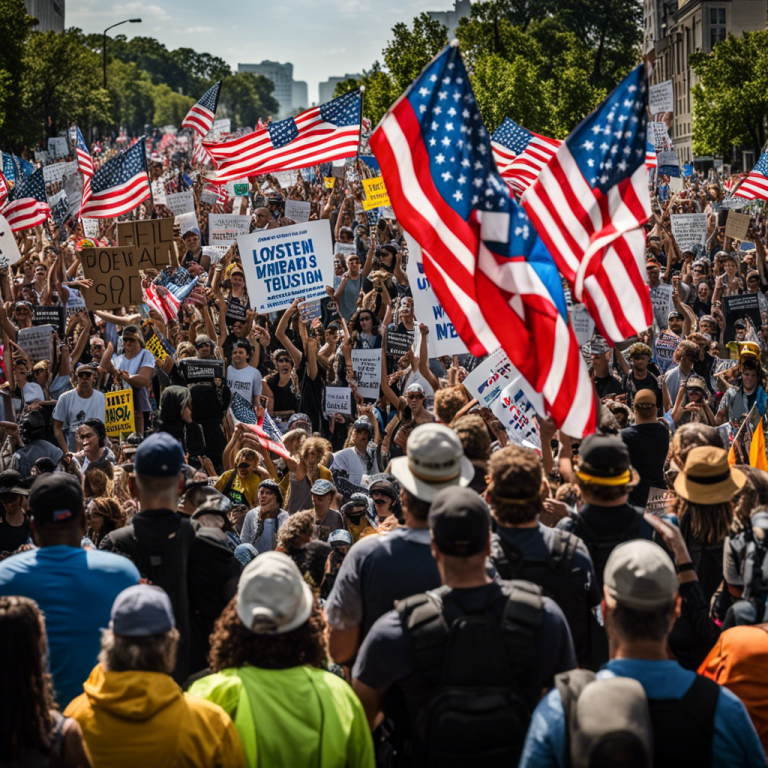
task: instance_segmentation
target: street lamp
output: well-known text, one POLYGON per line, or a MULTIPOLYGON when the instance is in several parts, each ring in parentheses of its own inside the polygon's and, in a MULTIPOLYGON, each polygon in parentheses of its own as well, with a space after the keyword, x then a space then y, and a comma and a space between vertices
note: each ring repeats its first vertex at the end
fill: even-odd
POLYGON ((129 23, 140 23, 142 20, 138 18, 136 19, 128 19, 112 25, 103 31, 103 84, 105 90, 107 87, 107 32, 111 29, 122 24, 129 23))

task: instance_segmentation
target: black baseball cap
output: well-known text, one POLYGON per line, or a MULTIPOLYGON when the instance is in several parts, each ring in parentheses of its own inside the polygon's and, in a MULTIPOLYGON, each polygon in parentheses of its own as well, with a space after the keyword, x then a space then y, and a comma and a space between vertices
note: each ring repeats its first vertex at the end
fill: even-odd
POLYGON ((84 508, 84 500, 82 487, 75 477, 67 473, 61 472, 42 474, 36 478, 29 493, 29 507, 32 519, 39 525, 62 524, 67 524, 80 517, 84 508))
POLYGON ((579 454, 579 466, 576 475, 585 482, 607 485, 619 485, 630 482, 632 477, 629 452, 625 443, 618 437, 607 435, 592 434, 588 436, 581 442, 579 454))
POLYGON ((490 531, 490 513, 487 505, 475 491, 465 487, 452 486, 439 492, 432 503, 429 515, 429 525, 433 539, 439 550, 446 555, 461 557, 469 557, 482 551, 487 544, 490 531))

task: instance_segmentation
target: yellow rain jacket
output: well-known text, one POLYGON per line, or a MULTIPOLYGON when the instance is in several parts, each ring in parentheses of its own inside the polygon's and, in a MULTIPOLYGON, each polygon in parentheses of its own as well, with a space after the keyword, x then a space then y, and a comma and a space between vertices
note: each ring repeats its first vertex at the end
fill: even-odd
POLYGON ((242 768, 246 760, 238 734, 229 716, 217 705, 198 697, 185 694, 169 675, 143 671, 105 672, 99 663, 93 670, 83 686, 85 692, 68 704, 65 714, 77 720, 82 730, 95 768, 131 768, 156 766, 166 768, 242 768))

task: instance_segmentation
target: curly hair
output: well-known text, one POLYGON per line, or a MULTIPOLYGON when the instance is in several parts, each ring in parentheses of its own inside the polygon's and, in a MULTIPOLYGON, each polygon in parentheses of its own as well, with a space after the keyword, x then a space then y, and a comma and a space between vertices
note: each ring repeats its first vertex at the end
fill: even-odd
POLYGON ((687 358, 694 360, 698 360, 699 356, 699 347, 695 342, 687 339, 679 341, 673 355, 674 362, 679 364, 682 359, 687 358))
POLYGON ((494 515, 500 523, 513 525, 531 521, 542 512, 544 495, 542 483, 543 477, 541 462, 535 452, 517 445, 510 445, 492 454, 489 464, 490 479, 488 492, 494 515))
POLYGON ((348 325, 353 346, 355 342, 359 339, 362 328, 359 315, 364 312, 371 315, 373 319, 371 333, 378 334, 380 329, 381 321, 373 310, 364 307, 357 310, 352 316, 348 325))
POLYGON ((491 452, 491 441, 486 424, 478 414, 467 414, 455 420, 451 425, 461 441, 466 457, 471 460, 487 461, 491 452))
POLYGON ((85 472, 83 482, 84 495, 87 497, 111 497, 113 489, 113 482, 105 471, 100 467, 88 467, 85 472))
POLYGON ((235 467, 243 461, 252 462, 258 466, 259 460, 259 454, 253 448, 243 447, 237 453, 235 457, 235 467))
POLYGON ((98 533, 94 531, 90 524, 86 532, 86 536, 90 538, 93 542, 97 546, 104 537, 112 531, 125 526, 127 519, 126 513, 119 502, 114 498, 100 496, 93 499, 90 504, 88 510, 90 516, 97 514, 105 519, 98 533))
POLYGON ((215 623, 210 639, 210 650, 208 658, 211 669, 215 672, 247 665, 269 669, 285 669, 303 665, 321 668, 328 658, 327 624, 320 604, 316 597, 310 618, 298 628, 282 634, 258 634, 245 627, 238 616, 236 606, 238 597, 233 597, 215 623))
POLYGON ((704 446, 723 447, 722 441, 716 428, 711 426, 697 423, 683 425, 676 429, 671 441, 670 452, 671 461, 680 469, 684 467, 688 455, 693 448, 704 446))
POLYGON ((50 747, 49 734, 53 724, 52 714, 57 708, 54 700, 52 679, 46 668, 45 657, 46 639, 44 619, 36 603, 25 596, 0 597, 0 662, 2 669, 0 676, 0 760, 12 762, 24 758, 26 750, 36 748, 46 753, 50 747))
POLYGON ((194 346, 191 342, 185 341, 179 344, 176 351, 176 359, 179 360, 184 359, 188 357, 196 357, 196 351, 194 346))
POLYGON ((276 548, 280 551, 289 552, 300 548, 300 536, 311 536, 315 533, 316 520, 314 510, 305 510, 292 514, 282 525, 277 533, 276 548))
POLYGON ((635 355, 647 355, 649 358, 652 357, 652 351, 648 345, 641 342, 634 342, 629 348, 629 357, 631 358, 635 355))
POLYGON ((435 393, 434 411, 439 420, 445 424, 450 424, 456 416, 459 411, 467 404, 468 400, 463 387, 454 386, 440 389, 435 393))
POLYGON ((317 437, 309 437, 303 442, 299 451, 299 456, 306 468, 307 472, 307 476, 311 485, 320 478, 320 465, 330 449, 330 443, 323 438, 317 437), (317 462, 310 461, 310 458, 313 454, 321 456, 317 462))

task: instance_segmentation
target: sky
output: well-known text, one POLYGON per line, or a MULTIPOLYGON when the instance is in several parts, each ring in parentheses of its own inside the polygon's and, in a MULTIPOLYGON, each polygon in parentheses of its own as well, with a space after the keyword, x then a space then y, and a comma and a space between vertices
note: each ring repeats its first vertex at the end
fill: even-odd
POLYGON ((69 0, 66 5, 66 27, 80 27, 85 33, 101 33, 107 27, 126 18, 142 18, 142 24, 126 24, 110 31, 108 35, 125 34, 129 39, 135 35, 154 37, 168 48, 189 47, 223 58, 235 71, 238 63, 256 63, 266 60, 294 63, 294 80, 305 80, 308 84, 310 102, 318 101, 318 83, 334 76, 360 73, 381 57, 381 52, 391 35, 391 28, 398 22, 410 23, 422 11, 451 10, 454 0, 296 0, 277 0, 273 2, 236 0, 182 0, 168 0, 164 2, 122 2, 106 3, 102 0, 69 0))

